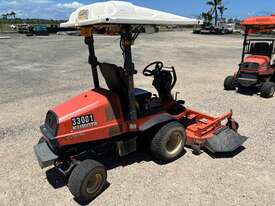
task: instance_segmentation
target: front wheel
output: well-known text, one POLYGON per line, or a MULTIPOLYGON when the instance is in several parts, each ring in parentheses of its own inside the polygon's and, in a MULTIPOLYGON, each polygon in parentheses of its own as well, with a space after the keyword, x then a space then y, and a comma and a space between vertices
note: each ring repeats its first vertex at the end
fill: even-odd
POLYGON ((234 77, 232 76, 227 76, 224 81, 224 89, 227 90, 235 90, 235 86, 233 85, 234 77))
POLYGON ((38 142, 38 144, 45 142, 47 141, 43 138, 45 137, 41 137, 38 142))
POLYGON ((152 140, 150 148, 151 150, 152 155, 157 159, 161 161, 168 162, 172 161, 178 158, 182 154, 184 150, 184 146, 186 142, 186 135, 184 127, 178 122, 170 122, 160 128, 160 129, 154 136, 152 140))
POLYGON ((107 176, 107 172, 104 166, 100 163, 96 161, 92 160, 85 160, 82 162, 74 168, 69 178, 68 183, 68 187, 73 196, 82 201, 89 201, 93 199, 99 195, 103 190, 106 183, 107 176))
POLYGON ((270 98, 274 96, 275 90, 275 84, 271 82, 265 82, 261 88, 260 93, 261 97, 268 98, 270 98))

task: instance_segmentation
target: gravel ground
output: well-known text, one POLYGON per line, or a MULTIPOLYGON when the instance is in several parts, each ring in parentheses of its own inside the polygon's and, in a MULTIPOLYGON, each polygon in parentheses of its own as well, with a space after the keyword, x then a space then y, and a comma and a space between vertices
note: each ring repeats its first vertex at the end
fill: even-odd
MULTIPOLYGON (((190 31, 176 32, 159 33, 152 35, 141 35, 134 45, 134 59, 136 63, 136 68, 141 71, 145 65, 155 60, 161 60, 167 65, 173 65, 177 68, 178 80, 175 90, 180 91, 180 97, 186 101, 186 106, 215 115, 219 115, 233 108, 235 118, 240 122, 240 133, 251 138, 245 144, 245 149, 235 156, 228 158, 214 158, 205 153, 195 157, 190 149, 186 149, 186 154, 175 162, 165 165, 158 165, 142 154, 137 154, 121 160, 120 164, 107 172, 110 185, 91 205, 232 205, 258 205, 271 206, 275 204, 275 114, 275 99, 264 99, 255 94, 251 95, 239 94, 235 92, 227 92, 223 90, 223 79, 235 70, 240 60, 241 48, 241 38, 237 36, 219 36, 193 35, 190 31)), ((0 199, 1 205, 78 205, 62 182, 55 178, 55 188, 48 182, 46 175, 56 177, 49 169, 41 170, 34 155, 32 147, 38 140, 40 136, 39 126, 43 121, 47 110, 53 106, 66 100, 84 90, 88 90, 92 86, 90 68, 87 62, 88 53, 81 37, 52 36, 46 37, 35 37, 13 36, 11 40, 0 40, 0 104, 1 108, 0 119, 0 199)), ((112 62, 121 65, 122 60, 118 37, 110 37, 96 36, 96 51, 100 61, 112 62)), ((145 78, 139 73, 136 77, 137 86, 153 91, 150 78, 145 78)))

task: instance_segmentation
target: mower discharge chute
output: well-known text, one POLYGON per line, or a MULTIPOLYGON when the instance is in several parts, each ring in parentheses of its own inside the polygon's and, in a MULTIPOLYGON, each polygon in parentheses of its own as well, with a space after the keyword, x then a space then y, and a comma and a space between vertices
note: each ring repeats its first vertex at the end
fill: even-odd
POLYGON ((274 57, 275 51, 275 39, 273 34, 275 27, 275 14, 270 16, 252 17, 246 19, 242 22, 242 26, 244 30, 243 52, 242 53, 241 63, 239 65, 239 70, 232 76, 228 76, 224 81, 224 86, 225 90, 235 90, 235 88, 254 88, 258 89, 262 97, 269 98, 273 96, 275 92, 275 61, 274 57), (262 36, 270 36, 267 38, 262 36))
POLYGON ((45 122, 40 128, 43 136, 39 142, 34 148, 39 164, 43 168, 53 165, 68 177, 68 186, 73 196, 86 200, 90 200, 98 195, 103 189, 106 182, 107 174, 106 169, 103 164, 96 161, 100 155, 109 154, 124 156, 137 150, 139 144, 147 145, 154 157, 159 160, 166 162, 173 161, 183 154, 185 145, 190 145, 198 154, 201 148, 206 147, 212 152, 231 152, 242 145, 246 138, 237 133, 238 125, 232 118, 232 111, 220 117, 213 117, 184 107, 184 100, 178 100, 176 96, 172 96, 172 90, 176 84, 177 78, 175 67, 165 67, 161 61, 154 62, 145 67, 143 71, 144 76, 153 78, 153 85, 157 91, 158 95, 153 95, 148 91, 134 87, 134 76, 137 72, 132 61, 131 47, 144 25, 183 25, 192 23, 196 20, 135 6, 130 3, 115 1, 110 2, 98 3, 80 8, 72 14, 69 21, 61 26, 79 26, 89 49, 89 62, 92 68, 93 80, 95 88, 80 94, 48 111, 45 122), (124 66, 119 66, 108 63, 98 62, 95 54, 93 32, 97 27, 111 27, 120 33, 121 38, 120 45, 123 52, 124 66), (99 69, 105 79, 108 89, 101 88, 98 76, 99 69), (222 124, 224 120, 228 121, 226 125, 222 124))

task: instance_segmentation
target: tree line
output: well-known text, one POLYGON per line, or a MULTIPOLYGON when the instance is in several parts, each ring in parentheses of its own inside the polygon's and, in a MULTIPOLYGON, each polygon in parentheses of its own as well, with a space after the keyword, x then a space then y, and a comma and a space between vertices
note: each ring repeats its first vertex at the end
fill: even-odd
POLYGON ((16 17, 16 12, 12 11, 13 12, 1 14, 3 20, 4 19, 8 19, 12 18, 15 19, 16 17))
POLYGON ((228 8, 225 7, 222 1, 223 0, 209 0, 205 3, 209 6, 210 6, 210 10, 206 12, 204 12, 199 16, 206 22, 212 22, 213 18, 215 26, 217 26, 219 15, 222 20, 223 18, 224 13, 228 8))

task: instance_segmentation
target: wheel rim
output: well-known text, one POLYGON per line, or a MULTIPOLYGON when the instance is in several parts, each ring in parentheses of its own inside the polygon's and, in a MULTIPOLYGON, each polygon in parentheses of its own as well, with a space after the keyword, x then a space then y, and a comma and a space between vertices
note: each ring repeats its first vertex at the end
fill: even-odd
POLYGON ((101 174, 91 174, 88 178, 88 180, 86 190, 88 194, 93 194, 98 191, 98 190, 101 186, 101 185, 103 178, 101 174))
POLYGON ((169 154, 173 154, 177 153, 180 147, 181 147, 182 141, 182 136, 180 132, 176 131, 174 132, 173 132, 166 143, 166 147, 167 151, 169 154))

